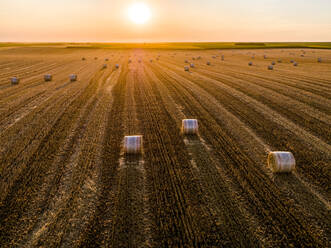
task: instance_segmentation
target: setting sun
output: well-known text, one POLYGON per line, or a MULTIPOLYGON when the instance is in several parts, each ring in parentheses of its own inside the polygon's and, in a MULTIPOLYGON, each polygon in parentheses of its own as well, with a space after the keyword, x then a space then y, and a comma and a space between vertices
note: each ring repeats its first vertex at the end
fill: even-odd
POLYGON ((151 17, 151 13, 149 8, 146 4, 142 3, 138 3, 134 4, 130 7, 128 12, 129 16, 129 17, 134 23, 139 24, 143 24, 147 22, 150 18, 151 17))

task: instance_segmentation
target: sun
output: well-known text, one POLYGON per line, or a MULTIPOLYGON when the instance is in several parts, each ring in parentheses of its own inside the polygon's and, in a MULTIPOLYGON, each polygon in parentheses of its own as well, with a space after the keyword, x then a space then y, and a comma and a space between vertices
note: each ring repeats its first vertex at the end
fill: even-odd
POLYGON ((139 24, 143 24, 147 22, 150 18, 151 17, 151 13, 149 8, 146 4, 142 3, 135 3, 130 7, 128 12, 129 16, 129 17, 134 23, 139 24))

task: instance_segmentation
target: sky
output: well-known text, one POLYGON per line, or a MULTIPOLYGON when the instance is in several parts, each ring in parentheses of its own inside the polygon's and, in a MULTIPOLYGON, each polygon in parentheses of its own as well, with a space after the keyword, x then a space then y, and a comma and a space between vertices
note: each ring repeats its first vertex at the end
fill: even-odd
POLYGON ((142 0, 138 1, 132 0, 0 0, 0 42, 136 42, 167 42, 236 41, 248 42, 257 41, 331 41, 331 0, 142 0), (149 6, 151 13, 151 18, 147 23, 138 25, 132 22, 128 16, 128 8, 137 2, 142 2, 149 6))

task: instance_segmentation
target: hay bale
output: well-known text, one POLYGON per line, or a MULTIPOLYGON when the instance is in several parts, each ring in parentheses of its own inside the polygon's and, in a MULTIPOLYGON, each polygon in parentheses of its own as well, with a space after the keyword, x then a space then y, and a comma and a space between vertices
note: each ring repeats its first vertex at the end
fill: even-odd
POLYGON ((251 61, 247 64, 250 66, 254 65, 253 64, 251 61))
POLYGON ((99 58, 97 57, 93 58, 96 60, 99 58))
POLYGON ((304 54, 301 54, 301 57, 304 57, 304 54))
POLYGON ((185 134, 197 134, 198 132, 198 123, 197 119, 183 119, 182 122, 182 133, 185 134))
POLYGON ((131 154, 135 155, 142 154, 143 148, 143 144, 142 135, 135 135, 133 136, 125 136, 124 139, 124 153, 127 154, 131 154))
POLYGON ((209 61, 205 64, 209 66, 210 65, 212 64, 210 63, 209 61))
POLYGON ((106 57, 105 61, 109 61, 108 57, 107 59, 106 57))
POLYGON ((317 60, 318 63, 321 63, 322 62, 322 58, 320 56, 317 60))
POLYGON ((298 66, 298 64, 299 63, 295 62, 294 61, 293 66, 298 66))
POLYGON ((292 63, 294 63, 294 60, 289 61, 292 63))
POLYGON ((268 56, 264 55, 264 59, 267 59, 267 57, 268 56))
POLYGON ((138 62, 141 63, 141 60, 139 58, 138 62))
POLYGON ((154 60, 150 59, 150 63, 154 62, 152 61, 154 60))
POLYGON ((20 79, 16 77, 12 77, 11 80, 11 84, 14 85, 18 85, 20 80, 20 79))
POLYGON ((87 59, 84 57, 81 59, 84 61, 87 59))
POLYGON ((196 67, 195 66, 194 63, 191 63, 190 66, 192 68, 196 67))
POLYGON ((128 63, 131 63, 132 61, 133 60, 129 59, 128 63))
POLYGON ((105 69, 107 68, 107 64, 104 64, 102 68, 105 69))
POLYGON ((195 60, 195 57, 193 57, 192 60, 195 60))
POLYGON ((119 69, 119 64, 116 64, 115 67, 117 69, 119 69))
POLYGON ((189 71, 189 67, 187 66, 185 66, 184 69, 184 71, 189 71))
POLYGON ((270 168, 271 168, 274 173, 278 173, 291 172, 295 169, 296 162, 294 157, 292 153, 291 152, 281 151, 273 151, 275 152, 271 152, 268 154, 267 163, 270 168))
POLYGON ((70 81, 73 82, 77 80, 77 75, 75 74, 71 74, 70 77, 70 81))
POLYGON ((51 74, 47 74, 45 75, 44 76, 44 80, 45 82, 52 81, 52 75, 51 74))
POLYGON ((271 65, 269 65, 268 68, 268 70, 273 70, 273 66, 271 65))
POLYGON ((279 58, 278 63, 282 63, 282 60, 280 59, 279 58))
POLYGON ((271 64, 274 65, 276 64, 273 60, 271 64))
POLYGON ((224 61, 224 55, 222 55, 221 58, 222 61, 224 61))
POLYGON ((186 63, 189 63, 188 60, 183 61, 186 63))

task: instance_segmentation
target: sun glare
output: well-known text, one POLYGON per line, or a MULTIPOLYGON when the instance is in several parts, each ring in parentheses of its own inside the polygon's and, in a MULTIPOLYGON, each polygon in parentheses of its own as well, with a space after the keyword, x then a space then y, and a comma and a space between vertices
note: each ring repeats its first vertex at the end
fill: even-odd
POLYGON ((129 16, 129 17, 134 23, 139 24, 143 24, 147 22, 150 18, 151 17, 151 13, 149 8, 146 4, 142 3, 135 3, 130 7, 128 12, 129 16))

